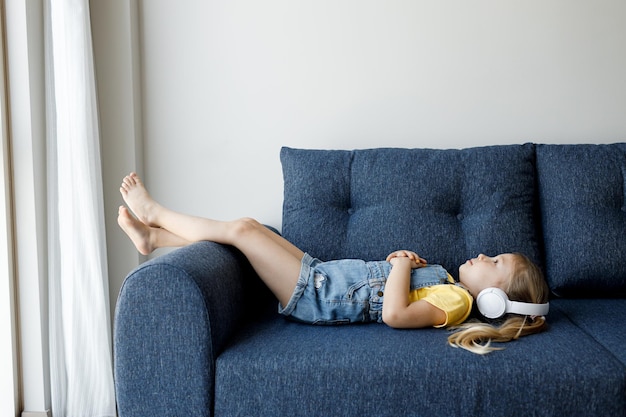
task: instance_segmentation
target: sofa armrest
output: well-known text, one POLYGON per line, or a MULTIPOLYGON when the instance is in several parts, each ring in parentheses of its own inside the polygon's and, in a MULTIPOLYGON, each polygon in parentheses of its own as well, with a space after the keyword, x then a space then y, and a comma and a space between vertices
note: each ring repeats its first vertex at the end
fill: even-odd
POLYGON ((215 359, 236 327, 244 309, 243 295, 244 277, 253 273, 245 258, 234 248, 210 242, 199 242, 146 262, 128 275, 120 292, 115 313, 114 345, 116 394, 120 416, 173 415, 187 416, 210 415, 213 404, 215 359))

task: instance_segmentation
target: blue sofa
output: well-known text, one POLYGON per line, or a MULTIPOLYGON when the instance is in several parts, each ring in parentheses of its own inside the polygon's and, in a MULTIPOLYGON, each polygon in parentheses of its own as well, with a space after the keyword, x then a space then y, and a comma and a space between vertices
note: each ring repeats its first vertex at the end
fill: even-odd
POLYGON ((276 302, 237 249, 209 242, 200 242, 150 260, 128 275, 118 298, 114 339, 116 393, 121 416, 626 416, 626 147, 624 143, 608 145, 507 145, 456 150, 415 149, 309 150, 282 148, 281 155, 284 177, 283 235, 304 250, 321 259, 350 258, 378 260, 399 247, 413 250, 456 275, 459 265, 480 253, 523 252, 542 266, 553 295, 548 316, 549 331, 502 345, 506 349, 483 356, 447 346, 447 329, 396 330, 383 325, 317 326, 295 323, 278 316, 276 302))

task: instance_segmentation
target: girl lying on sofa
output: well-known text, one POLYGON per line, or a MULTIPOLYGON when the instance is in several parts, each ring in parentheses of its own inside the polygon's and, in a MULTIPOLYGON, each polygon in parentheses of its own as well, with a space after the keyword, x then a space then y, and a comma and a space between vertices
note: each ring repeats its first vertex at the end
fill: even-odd
POLYGON ((522 254, 503 254, 493 257, 481 255, 460 265, 458 283, 440 265, 432 265, 412 251, 400 250, 390 253, 385 261, 368 262, 351 259, 323 262, 312 257, 253 219, 246 218, 227 222, 186 215, 165 208, 152 199, 137 174, 131 173, 123 179, 120 190, 126 205, 119 208, 118 223, 142 254, 147 254, 158 248, 183 246, 198 241, 211 241, 234 246, 244 254, 258 275, 278 299, 280 313, 291 319, 312 324, 333 324, 363 322, 382 322, 396 328, 450 327, 456 330, 448 339, 451 345, 482 354, 497 350, 490 342, 504 342, 545 330, 549 291, 540 269, 522 254), (483 316, 497 318, 504 315, 504 322, 498 326, 480 322, 466 322, 475 299, 483 316))

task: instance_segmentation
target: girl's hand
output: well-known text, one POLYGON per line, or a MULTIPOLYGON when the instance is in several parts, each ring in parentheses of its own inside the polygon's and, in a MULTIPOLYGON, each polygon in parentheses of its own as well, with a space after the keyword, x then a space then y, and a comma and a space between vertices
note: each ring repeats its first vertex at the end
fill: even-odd
POLYGON ((427 262, 426 260, 420 257, 414 252, 406 250, 398 250, 388 255, 386 261, 394 265, 399 258, 408 258, 411 262, 411 268, 413 269, 422 267, 426 266, 427 262))

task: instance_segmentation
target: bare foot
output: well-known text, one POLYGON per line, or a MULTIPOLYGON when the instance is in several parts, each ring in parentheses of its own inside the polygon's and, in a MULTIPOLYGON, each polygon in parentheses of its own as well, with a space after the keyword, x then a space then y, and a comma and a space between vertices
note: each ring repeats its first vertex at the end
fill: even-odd
POLYGON ((151 228, 134 217, 130 213, 126 207, 120 206, 118 214, 118 224, 129 237, 139 252, 144 255, 148 255, 155 249, 152 243, 151 228))
POLYGON ((146 225, 149 226, 159 226, 154 223, 154 212, 158 209, 159 205, 154 201, 147 191, 141 180, 137 174, 133 172, 124 178, 120 188, 120 192, 125 202, 138 219, 146 225))

